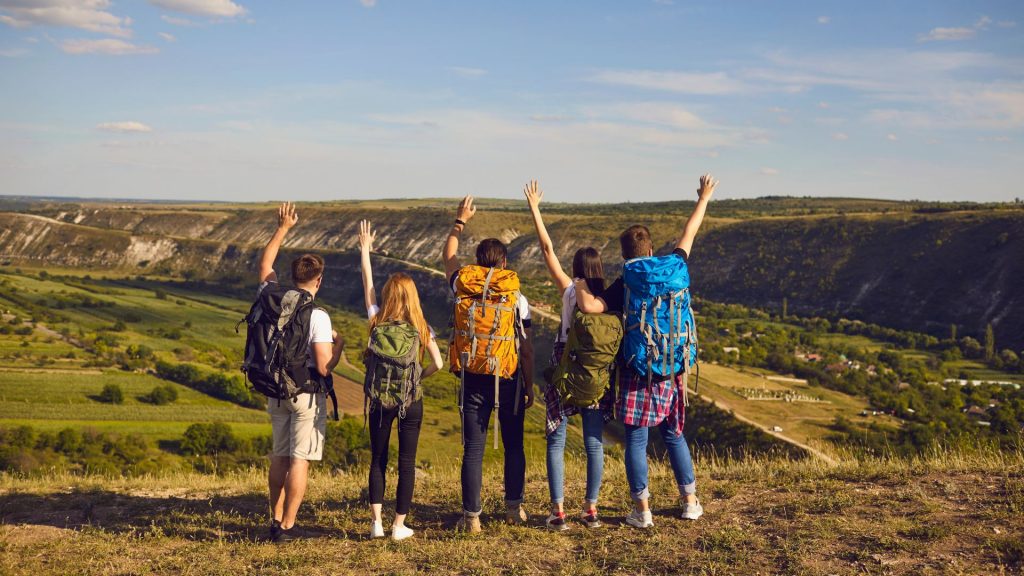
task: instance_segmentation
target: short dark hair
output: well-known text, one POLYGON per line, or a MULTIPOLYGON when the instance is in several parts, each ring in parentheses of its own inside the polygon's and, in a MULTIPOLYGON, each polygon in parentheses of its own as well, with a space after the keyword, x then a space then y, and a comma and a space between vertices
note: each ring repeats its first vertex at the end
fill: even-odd
POLYGON ((314 254, 304 254, 293 260, 291 268, 292 272, 292 281, 297 284, 303 284, 314 280, 322 274, 324 270, 324 261, 321 256, 314 254))
POLYGON ((503 262, 507 260, 507 249, 504 243, 500 240, 496 238, 487 238, 480 242, 476 250, 476 261, 479 266, 488 267, 497 267, 503 265, 503 262))
POLYGON ((581 278, 586 279, 588 286, 593 293, 604 291, 605 285, 603 266, 600 254, 594 247, 586 247, 577 250, 574 256, 572 266, 572 274, 574 278, 581 278))
POLYGON ((628 260, 639 257, 646 256, 653 251, 653 245, 648 228, 642 225, 635 225, 626 229, 620 236, 620 242, 622 255, 623 259, 628 260))

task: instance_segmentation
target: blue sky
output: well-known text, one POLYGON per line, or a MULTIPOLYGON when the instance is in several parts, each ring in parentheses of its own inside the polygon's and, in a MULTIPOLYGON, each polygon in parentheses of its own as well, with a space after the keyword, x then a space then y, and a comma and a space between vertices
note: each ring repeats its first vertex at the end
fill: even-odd
POLYGON ((1024 197, 1024 2, 692 2, 680 0, 601 2, 473 2, 340 0, 325 2, 222 0, 0 0, 0 194, 231 200, 322 199, 475 195, 518 198, 523 182, 537 177, 549 198, 568 202, 692 198, 699 174, 710 170, 722 181, 720 196, 802 195, 997 201, 1024 197))

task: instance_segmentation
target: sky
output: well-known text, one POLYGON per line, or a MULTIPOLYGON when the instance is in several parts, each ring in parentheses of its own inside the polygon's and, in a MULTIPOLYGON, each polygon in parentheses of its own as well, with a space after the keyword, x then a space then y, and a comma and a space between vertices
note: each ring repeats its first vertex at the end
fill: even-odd
POLYGON ((526 180, 536 178, 550 200, 599 202, 694 199, 699 175, 710 170, 720 180, 719 197, 740 198, 774 195, 939 200, 1010 201, 1024 195, 1024 1, 694 1, 674 0, 465 2, 424 0, 243 1, 239 0, 0 0, 0 194, 242 201, 481 196, 517 198, 526 180))

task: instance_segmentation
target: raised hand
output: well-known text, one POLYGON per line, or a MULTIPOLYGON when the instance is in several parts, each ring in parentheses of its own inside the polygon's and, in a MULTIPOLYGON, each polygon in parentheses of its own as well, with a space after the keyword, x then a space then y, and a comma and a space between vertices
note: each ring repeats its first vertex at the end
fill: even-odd
POLYGON ((373 242, 375 241, 376 231, 372 231, 370 221, 366 220, 360 220, 358 237, 360 249, 366 252, 371 252, 373 248, 373 242))
POLYGON ((298 219, 294 204, 290 202, 283 202, 278 210, 278 227, 281 229, 287 230, 294 226, 297 223, 298 219))
POLYGON ((462 199, 457 210, 457 219, 467 223, 476 213, 476 208, 473 204, 474 198, 470 195, 468 195, 462 199))
POLYGON ((537 210, 543 197, 543 192, 539 187, 537 180, 530 180, 524 188, 524 193, 531 211, 537 210))
POLYGON ((714 190, 718 183, 718 181, 714 179, 710 173, 706 173, 700 177, 700 188, 697 190, 699 199, 710 199, 714 192, 714 190))

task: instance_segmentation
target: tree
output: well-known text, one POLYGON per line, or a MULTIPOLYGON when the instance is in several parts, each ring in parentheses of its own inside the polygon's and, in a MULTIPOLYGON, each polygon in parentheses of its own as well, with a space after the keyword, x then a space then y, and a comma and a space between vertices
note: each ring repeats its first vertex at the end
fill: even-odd
POLYGON ((113 383, 107 383, 103 388, 97 399, 102 402, 113 404, 122 404, 124 401, 124 394, 120 386, 113 383))
POLYGON ((956 341, 957 337, 957 327, 955 323, 950 325, 950 339, 954 341, 956 341))
POLYGON ((991 323, 988 323, 986 327, 984 339, 984 359, 987 361, 991 361, 995 354, 995 343, 993 327, 991 323))
POLYGON ((782 312, 781 316, 783 320, 785 320, 787 315, 788 307, 788 299, 785 297, 783 297, 782 304, 782 312))

